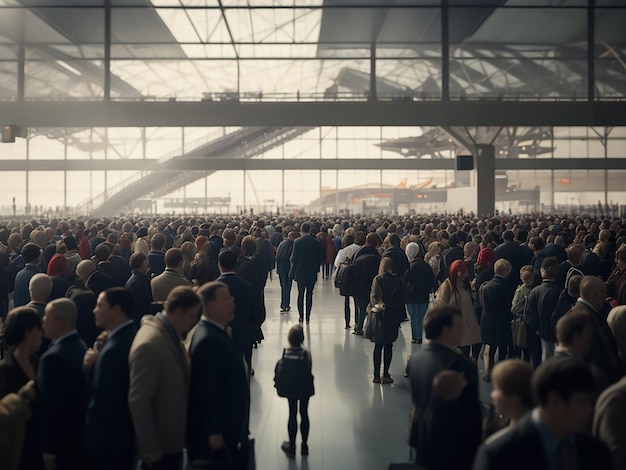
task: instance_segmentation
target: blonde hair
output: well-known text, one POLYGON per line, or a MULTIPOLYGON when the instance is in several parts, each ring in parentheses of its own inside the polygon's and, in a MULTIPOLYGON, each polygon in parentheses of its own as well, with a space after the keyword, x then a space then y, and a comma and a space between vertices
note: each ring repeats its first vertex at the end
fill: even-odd
POLYGON ((607 322, 617 343, 618 349, 621 354, 626 353, 626 305, 625 305, 612 308, 607 318, 607 322))
POLYGON ((393 260, 389 257, 385 257, 381 259, 379 266, 378 274, 381 275, 392 272, 393 266, 393 260))

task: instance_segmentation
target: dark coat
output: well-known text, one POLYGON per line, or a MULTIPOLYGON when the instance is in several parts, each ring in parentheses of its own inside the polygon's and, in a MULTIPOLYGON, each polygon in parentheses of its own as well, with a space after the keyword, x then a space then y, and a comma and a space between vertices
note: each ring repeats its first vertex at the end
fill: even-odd
POLYGON ((544 340, 553 341, 552 333, 551 318, 561 292, 561 288, 553 281, 548 280, 544 280, 541 284, 533 289, 528 296, 528 302, 524 317, 524 321, 530 332, 539 332, 539 336, 544 340))
POLYGON ((464 255, 463 248, 459 246, 449 247, 444 256, 444 260, 446 271, 448 271, 452 263, 457 260, 464 261, 464 255))
MULTIPOLYGON (((502 469, 513 470, 549 470, 542 441, 530 413, 519 422, 519 424, 499 438, 489 444, 480 447, 472 470, 498 470, 502 469)), ((578 470, 612 469, 611 455, 605 443, 590 435, 581 433, 575 435, 575 448, 578 454, 578 470)))
POLYGON ((289 277, 297 281, 306 285, 311 285, 315 284, 320 265, 322 261, 322 250, 320 242, 312 236, 306 234, 294 240, 294 245, 290 261, 291 265, 290 268, 289 277))
POLYGON ((222 434, 226 446, 233 450, 238 442, 246 442, 248 431, 250 396, 250 390, 247 373, 241 353, 226 332, 203 319, 195 330, 189 349, 192 369, 188 407, 187 438, 187 447, 190 460, 209 458, 210 453, 208 436, 212 434, 222 434))
POLYGON ((57 299, 64 297, 66 292, 72 286, 65 278, 61 277, 51 276, 52 284, 52 289, 50 294, 47 300, 49 301, 57 299))
POLYGON ((77 319, 76 328, 80 337, 85 343, 91 347, 99 334, 101 330, 96 325, 93 313, 96 303, 96 298, 94 294, 91 290, 82 288, 76 285, 68 289, 65 296, 75 302, 77 309, 77 319))
POLYGON ((292 240, 286 239, 281 241, 278 247, 275 258, 276 268, 277 272, 280 277, 288 277, 290 268, 290 260, 293 249, 294 241, 292 240))
POLYGON ((257 266, 254 261, 253 256, 252 258, 240 256, 237 263, 236 268, 236 274, 241 278, 254 286, 258 278, 257 273, 257 266))
POLYGON ((482 314, 480 326, 482 343, 495 346, 504 346, 512 344, 511 327, 511 306, 514 292, 508 279, 498 276, 494 276, 491 280, 484 283, 479 289, 477 299, 477 303, 481 306, 482 314))
POLYGON ((400 247, 391 246, 384 251, 382 255, 383 258, 387 257, 393 259, 392 272, 402 279, 409 268, 409 264, 408 259, 404 251, 400 247))
POLYGON ((132 292, 134 301, 133 306, 132 317, 137 328, 140 326, 140 320, 143 315, 151 313, 151 306, 153 299, 151 285, 148 276, 135 269, 124 286, 132 292))
POLYGON ((99 270, 95 270, 90 276, 87 281, 86 286, 89 289, 93 292, 96 298, 98 297, 101 292, 105 290, 117 286, 113 280, 110 276, 99 270))
POLYGON ((119 286, 122 287, 124 286, 131 275, 131 269, 128 260, 121 256, 116 255, 112 255, 109 259, 112 269, 114 282, 119 286))
POLYGON ((409 364, 412 401, 416 410, 410 437, 410 444, 416 448, 416 463, 432 470, 465 470, 471 468, 475 453, 481 441, 482 421, 478 395, 478 375, 476 366, 461 355, 445 346, 435 343, 428 343, 412 356, 409 364), (446 369, 464 373, 468 383, 461 394, 456 400, 448 402, 432 397, 432 385, 435 375, 446 369))
POLYGON ((58 468, 84 470, 84 439, 87 391, 83 373, 83 358, 86 351, 85 344, 78 335, 74 334, 55 344, 41 357, 36 379, 37 395, 42 417, 41 424, 42 449, 44 454, 52 454, 56 456, 58 468))
POLYGON ((130 324, 117 331, 112 337, 107 339, 93 368, 90 387, 90 398, 87 411, 86 424, 86 445, 88 454, 97 458, 101 465, 97 468, 123 468, 133 461, 134 453, 134 431, 128 404, 129 376, 129 365, 128 358, 131 345, 137 330, 134 324, 130 324))
POLYGON ((394 342, 398 336, 398 330, 405 316, 405 287, 404 283, 400 277, 392 273, 386 273, 382 275, 377 275, 374 279, 371 286, 370 301, 371 306, 381 303, 385 303, 385 310, 380 328, 377 331, 372 341, 379 344, 389 344, 394 342))
POLYGON ((621 379, 624 374, 624 366, 619 357, 617 345, 604 316, 583 303, 577 301, 575 305, 570 309, 570 312, 585 312, 591 315, 593 331, 593 338, 590 349, 586 356, 586 360, 602 371, 610 384, 614 383, 621 379))
POLYGON ((405 275, 404 280, 407 285, 407 289, 406 304, 425 304, 429 302, 429 295, 435 292, 437 288, 436 282, 431 266, 422 259, 418 258, 410 262, 409 269, 405 275))
POLYGON ((526 263, 526 255, 522 247, 514 241, 504 241, 503 243, 497 246, 494 250, 496 256, 496 260, 501 259, 507 259, 511 264, 512 268, 510 277, 514 278, 510 282, 514 280, 515 282, 515 287, 520 283, 519 274, 521 269, 526 263))
POLYGON ((373 280, 378 273, 381 257, 377 249, 369 246, 362 246, 354 256, 352 261, 354 274, 354 290, 355 296, 364 297, 369 297, 373 280))
POLYGON ((551 327, 553 336, 553 340, 556 341, 556 325, 559 319, 565 315, 577 301, 577 298, 570 296, 567 290, 563 289, 558 299, 555 307, 551 316, 551 327))
POLYGON ((251 284, 247 282, 235 274, 223 274, 216 280, 224 283, 229 287, 230 295, 234 298, 235 306, 235 314, 234 319, 230 324, 232 331, 232 339, 240 352, 246 354, 247 361, 254 341, 254 332, 260 326, 264 319, 264 310, 260 292, 251 284))
POLYGON ((151 250, 147 255, 147 259, 150 267, 148 273, 149 277, 154 277, 159 275, 165 270, 166 266, 164 258, 165 254, 164 252, 156 251, 151 250))

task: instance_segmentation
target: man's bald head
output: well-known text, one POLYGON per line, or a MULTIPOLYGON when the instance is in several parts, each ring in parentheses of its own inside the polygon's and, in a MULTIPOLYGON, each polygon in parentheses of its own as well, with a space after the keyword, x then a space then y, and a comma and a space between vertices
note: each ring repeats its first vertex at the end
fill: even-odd
POLYGON ((581 298, 593 305, 596 310, 600 311, 604 304, 606 296, 606 287, 603 280, 595 276, 586 275, 581 281, 579 289, 581 298))

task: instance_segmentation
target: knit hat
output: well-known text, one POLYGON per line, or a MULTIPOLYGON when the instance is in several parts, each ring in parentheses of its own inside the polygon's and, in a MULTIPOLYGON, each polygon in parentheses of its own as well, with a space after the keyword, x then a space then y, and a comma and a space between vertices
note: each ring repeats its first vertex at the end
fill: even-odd
POLYGON ((62 254, 58 254, 53 255, 48 265, 47 274, 50 276, 59 277, 64 276, 66 272, 67 262, 67 258, 62 254))
POLYGON ((423 258, 423 254, 420 245, 414 242, 411 242, 406 245, 405 253, 410 263, 411 262, 418 258, 423 258))

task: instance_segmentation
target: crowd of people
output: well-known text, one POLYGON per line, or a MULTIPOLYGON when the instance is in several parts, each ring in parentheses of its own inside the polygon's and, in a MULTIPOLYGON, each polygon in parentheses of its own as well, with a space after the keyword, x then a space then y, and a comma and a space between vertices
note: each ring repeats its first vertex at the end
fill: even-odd
MULTIPOLYGON (((315 313, 313 293, 317 279, 333 279, 344 304, 345 328, 374 342, 372 383, 384 385, 395 383, 389 372, 401 322, 409 320, 414 351, 405 370, 412 389, 410 445, 416 449, 416 462, 428 469, 563 468, 626 468, 623 446, 626 427, 617 416, 626 403, 626 219, 534 215, 482 217, 466 215, 339 217, 240 216, 6 220, 0 224, 0 307, 6 351, 0 366, 0 412, 9 424, 0 426, 0 467, 11 469, 133 468, 138 459, 143 468, 181 469, 185 448, 189 468, 204 468, 214 461, 228 461, 239 468, 247 468, 255 453, 249 435, 250 390, 253 350, 263 339, 266 282, 276 268, 281 290, 280 314, 289 314, 292 282, 296 281, 298 321, 308 324, 315 313), (492 384, 494 405, 511 423, 485 441, 478 393, 479 365, 482 361, 482 379, 492 384)), ((288 457, 295 457, 298 404, 301 417, 302 455, 308 455, 308 400, 312 392, 311 355, 301 348, 304 337, 298 329, 290 331, 288 356, 305 358, 311 386, 289 397, 288 439, 281 448, 288 457)))

